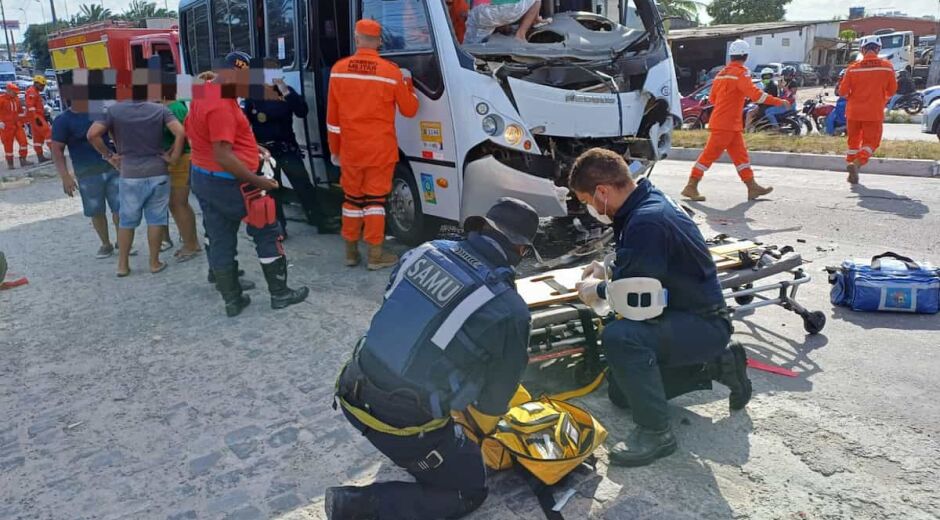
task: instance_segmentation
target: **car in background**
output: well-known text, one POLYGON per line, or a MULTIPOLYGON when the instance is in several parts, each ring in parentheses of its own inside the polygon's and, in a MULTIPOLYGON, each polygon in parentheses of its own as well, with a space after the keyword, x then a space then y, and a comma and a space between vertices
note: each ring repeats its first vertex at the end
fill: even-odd
MULTIPOLYGON (((703 128, 708 121, 708 113, 705 113, 705 108, 709 106, 708 99, 713 83, 710 79, 709 82, 688 94, 680 99, 680 104, 682 111, 682 129, 696 129, 703 128)), ((762 89, 759 78, 753 80, 754 85, 762 89)))
MULTIPOLYGON (((923 114, 922 127, 922 132, 924 133, 936 135, 940 141, 940 98, 935 96, 933 102, 928 105, 923 114)), ((940 91, 940 87, 933 87, 939 89, 940 91)))
POLYGON ((21 92, 25 92, 25 90, 33 85, 32 77, 25 75, 17 75, 15 82, 19 88, 21 92))
POLYGON ((820 84, 820 79, 816 68, 807 63, 799 62, 783 62, 783 65, 792 67, 796 71, 795 80, 798 87, 813 86, 820 84))
POLYGON ((757 65, 751 69, 752 77, 756 79, 760 79, 761 75, 761 71, 767 68, 771 68, 774 72, 774 79, 778 80, 782 78, 783 74, 783 68, 786 66, 782 63, 776 62, 761 64, 757 65))

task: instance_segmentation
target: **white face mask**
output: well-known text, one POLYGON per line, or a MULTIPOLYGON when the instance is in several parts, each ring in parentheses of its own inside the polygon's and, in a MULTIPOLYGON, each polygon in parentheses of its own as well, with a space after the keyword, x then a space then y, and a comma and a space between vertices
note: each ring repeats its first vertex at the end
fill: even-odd
MULTIPOLYGON (((607 225, 612 224, 612 219, 608 216, 599 212, 594 205, 596 202, 596 189, 595 192, 592 196, 592 204, 587 204, 586 207, 588 213, 602 224, 607 225)), ((605 198, 604 209, 605 213, 607 209, 607 201, 605 198)))

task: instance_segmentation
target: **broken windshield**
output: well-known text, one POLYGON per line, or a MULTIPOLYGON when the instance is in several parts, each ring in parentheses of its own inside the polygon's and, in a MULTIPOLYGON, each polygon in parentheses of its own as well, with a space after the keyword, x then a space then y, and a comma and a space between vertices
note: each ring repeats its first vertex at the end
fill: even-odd
MULTIPOLYGON (((534 0, 521 0, 508 4, 491 0, 476 0, 466 16, 466 25, 463 38, 463 49, 475 56, 527 62, 561 59, 583 60, 588 61, 606 59, 631 51, 649 37, 648 27, 656 31, 657 21, 650 11, 655 8, 651 0, 611 0, 598 4, 576 0, 561 1, 564 11, 550 12, 553 2, 541 2, 542 9, 536 17, 534 0), (527 32, 519 29, 526 23, 528 18, 535 22, 527 32), (597 12, 591 12, 596 5, 597 12)), ((451 15, 454 16, 453 2, 461 0, 450 0, 451 15)), ((459 40, 461 31, 454 27, 459 40)))

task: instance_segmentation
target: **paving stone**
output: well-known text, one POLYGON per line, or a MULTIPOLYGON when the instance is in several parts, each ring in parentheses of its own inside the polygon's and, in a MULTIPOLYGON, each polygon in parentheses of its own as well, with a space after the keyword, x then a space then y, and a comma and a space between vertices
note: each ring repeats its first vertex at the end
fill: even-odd
POLYGON ((295 494, 288 494, 282 495, 268 502, 268 505, 272 513, 282 513, 294 510, 302 504, 301 498, 295 494))
POLYGON ((268 440, 268 444, 272 447, 277 448, 285 445, 294 443, 297 440, 299 429, 295 427, 287 427, 273 434, 268 440))
POLYGON ((221 458, 222 454, 218 452, 214 452, 207 455, 191 460, 189 464, 189 468, 191 477, 199 476, 208 473, 212 468, 221 458))
POLYGON ((297 489, 298 485, 297 483, 289 482, 283 482, 276 479, 272 481, 272 482, 267 493, 266 497, 269 498, 297 489))
POLYGON ((241 509, 225 516, 223 520, 259 520, 263 518, 262 512, 257 507, 252 506, 241 509))
POLYGON ((290 398, 282 392, 278 392, 278 393, 267 396, 266 400, 275 404, 282 405, 288 404, 290 402, 290 398))
POLYGON ((191 510, 171 515, 167 517, 167 520, 196 520, 198 517, 195 511, 191 510))
POLYGON ((213 514, 228 513, 236 510, 248 504, 250 501, 248 494, 243 490, 236 490, 217 499, 209 501, 206 509, 208 513, 213 514))
POLYGON ((226 444, 239 458, 243 460, 248 458, 258 448, 258 441, 254 438, 263 433, 262 429, 254 425, 247 426, 229 433, 225 437, 226 444))
POLYGON ((95 456, 91 459, 89 467, 93 470, 114 466, 126 460, 126 458, 123 453, 117 450, 112 450, 95 456))
POLYGON ((0 472, 8 471, 19 467, 24 465, 25 461, 25 457, 20 456, 9 459, 4 460, 0 460, 0 472))

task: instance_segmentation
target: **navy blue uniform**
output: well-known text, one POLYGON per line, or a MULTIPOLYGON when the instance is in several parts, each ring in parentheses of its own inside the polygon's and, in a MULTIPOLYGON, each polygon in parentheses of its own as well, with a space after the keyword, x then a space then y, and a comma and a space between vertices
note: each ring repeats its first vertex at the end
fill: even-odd
MULTIPOLYGON (((293 129, 294 117, 303 118, 307 116, 309 110, 306 101, 292 88, 288 86, 288 94, 281 99, 245 100, 244 110, 258 142, 268 148, 276 162, 275 178, 280 184, 282 172, 286 174, 309 222, 314 224, 318 219, 315 190, 308 175, 293 129)), ((282 228, 286 229, 286 219, 283 212, 285 190, 280 189, 272 192, 276 202, 277 219, 281 224, 282 228)))
POLYGON ((425 519, 458 517, 478 507, 486 497, 485 471, 480 450, 449 417, 452 410, 463 410, 470 404, 486 415, 504 415, 527 366, 530 316, 527 306, 514 289, 514 273, 505 249, 493 238, 473 232, 465 242, 431 241, 405 254, 391 277, 383 306, 375 315, 369 330, 340 379, 338 395, 383 423, 398 429, 422 425, 435 420, 445 421, 444 426, 419 435, 402 436, 377 431, 362 423, 344 407, 345 416, 379 450, 414 476, 417 482, 383 482, 368 486, 383 519, 425 519))
POLYGON ((611 379, 629 400, 637 424, 656 430, 667 427, 666 398, 691 390, 711 387, 710 378, 703 377, 695 381, 677 381, 667 376, 668 372, 689 374, 688 367, 711 361, 727 347, 731 332, 716 268, 699 229, 683 210, 644 178, 614 217, 617 257, 613 273, 613 280, 634 277, 651 277, 659 280, 668 292, 668 305, 660 317, 644 321, 618 320, 604 328, 602 339, 611 371, 611 379), (651 388, 633 381, 649 380, 633 374, 661 369, 668 387, 651 388))

